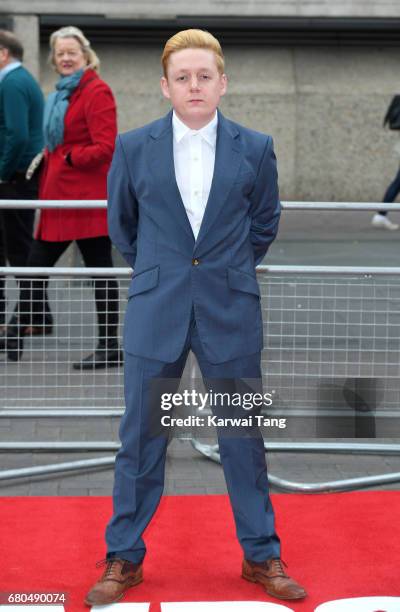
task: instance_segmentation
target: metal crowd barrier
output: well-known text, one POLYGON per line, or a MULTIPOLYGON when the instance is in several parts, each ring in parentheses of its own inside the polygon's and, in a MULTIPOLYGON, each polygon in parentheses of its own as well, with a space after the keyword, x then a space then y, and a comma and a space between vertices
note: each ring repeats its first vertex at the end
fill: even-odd
MULTIPOLYGON (((282 201, 281 203, 283 210, 327 211, 376 211, 383 210, 399 212, 400 208, 398 203, 385 203, 379 202, 375 203, 357 202, 309 202, 305 203, 300 201, 282 201)), ((16 209, 14 207, 30 209, 53 209, 57 208, 76 209, 107 208, 107 200, 12 200, 5 199, 0 201, 0 209, 16 209)))
MULTIPOLYGON (((300 266, 260 266, 256 269, 260 279, 263 307, 269 313, 265 340, 267 361, 263 361, 263 374, 270 388, 274 385, 281 390, 277 406, 287 414, 300 415, 318 408, 320 397, 315 387, 311 398, 308 387, 323 377, 327 380, 354 377, 380 377, 387 382, 384 401, 386 413, 395 415, 398 408, 400 372, 399 368, 400 316, 399 302, 400 294, 400 267, 300 266), (294 384, 303 381, 294 395, 294 384)), ((120 282, 120 310, 122 315, 125 302, 125 291, 132 271, 127 268, 52 268, 29 269, 28 277, 47 276, 51 278, 49 289, 51 305, 56 304, 56 335, 28 340, 23 359, 17 364, 5 363, 0 379, 4 406, 0 411, 0 418, 41 418, 118 417, 123 413, 122 372, 120 368, 104 373, 71 372, 71 362, 94 350, 96 338, 96 319, 88 278, 114 275, 120 282), (27 393, 27 381, 31 382, 31 394, 27 393)), ((331 442, 271 442, 264 444, 269 452, 350 453, 399 455, 400 444, 389 443, 331 442)), ((320 483, 294 482, 269 475, 270 483, 287 490, 309 492, 340 490, 400 481, 400 472, 320 483)), ((52 442, 16 442, 0 443, 0 451, 35 452, 116 451, 119 444, 112 442, 52 442)), ((0 471, 0 482, 10 479, 113 465, 114 456, 94 459, 0 471)), ((399 210, 399 205, 376 203, 319 203, 283 202, 285 210, 399 210)), ((105 206, 103 201, 59 202, 19 200, 17 205, 27 208, 87 208, 105 206)), ((27 275, 27 268, 2 267, 0 273, 6 280, 10 300, 9 317, 18 294, 18 287, 11 278, 27 275)), ((191 443, 196 450, 214 461, 219 461, 218 446, 204 443, 192 438, 191 443)), ((16 201, 0 201, 0 208, 16 208, 16 201)))

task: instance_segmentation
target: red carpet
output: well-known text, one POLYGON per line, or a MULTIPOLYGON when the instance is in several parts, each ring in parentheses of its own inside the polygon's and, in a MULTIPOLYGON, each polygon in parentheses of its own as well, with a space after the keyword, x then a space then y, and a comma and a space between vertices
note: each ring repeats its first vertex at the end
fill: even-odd
MULTIPOLYGON (((273 500, 277 516, 277 528, 283 543, 282 557, 289 566, 288 572, 305 586, 311 595, 303 602, 285 604, 297 612, 312 612, 317 605, 333 599, 379 595, 400 596, 398 572, 400 554, 400 491, 346 493, 322 495, 274 495, 273 500)), ((152 602, 151 612, 158 612, 160 601, 276 601, 265 595, 261 587, 240 579, 241 551, 235 537, 233 520, 227 496, 209 496, 165 497, 146 534, 148 552, 145 565, 145 581, 130 591, 123 601, 152 602)), ((103 533, 111 512, 111 499, 102 497, 63 498, 51 497, 2 497, 0 501, 0 591, 26 591, 68 592, 70 597, 65 609, 69 612, 88 610, 81 602, 87 590, 99 575, 94 562, 104 557, 103 533)))

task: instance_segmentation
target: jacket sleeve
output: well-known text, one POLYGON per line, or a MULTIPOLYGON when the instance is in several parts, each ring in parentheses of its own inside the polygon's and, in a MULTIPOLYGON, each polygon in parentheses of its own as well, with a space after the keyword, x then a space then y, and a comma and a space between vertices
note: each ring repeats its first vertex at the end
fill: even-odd
POLYGON ((279 197, 278 180, 276 158, 273 147, 273 141, 271 137, 268 137, 258 171, 254 187, 250 197, 252 203, 250 209, 251 220, 250 235, 256 266, 260 263, 267 252, 270 245, 276 237, 280 218, 281 208, 279 197))
POLYGON ((72 146, 70 153, 71 164, 77 168, 84 169, 95 168, 105 163, 110 163, 112 158, 117 131, 116 108, 115 101, 110 88, 104 82, 101 87, 96 87, 89 91, 85 91, 81 94, 84 96, 84 111, 92 143, 88 145, 76 145, 72 146))
POLYGON ((4 121, 5 125, 5 137, 4 146, 0 156, 0 179, 5 180, 9 180, 19 167, 19 163, 29 143, 29 102, 23 89, 12 79, 5 79, 3 85, 2 89, 4 121))
POLYGON ((138 202, 133 188, 129 180, 129 176, 126 158, 122 143, 120 137, 118 137, 112 162, 108 177, 107 187, 108 193, 108 226, 110 238, 116 247, 131 267, 134 268, 136 258, 137 246, 138 202))

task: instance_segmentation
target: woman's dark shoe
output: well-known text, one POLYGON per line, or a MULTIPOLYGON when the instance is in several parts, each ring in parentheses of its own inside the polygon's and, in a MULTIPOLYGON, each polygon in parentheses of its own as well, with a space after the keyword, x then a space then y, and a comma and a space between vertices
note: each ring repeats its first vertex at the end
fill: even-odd
MULTIPOLYGON (((53 332, 53 328, 52 324, 47 324, 42 325, 26 326, 20 328, 20 334, 23 336, 32 336, 51 335, 53 332)), ((7 338, 12 337, 16 335, 17 323, 15 317, 13 317, 8 325, 0 327, 0 351, 6 350, 7 346, 7 338)))
POLYGON ((10 320, 10 325, 5 325, 1 327, 0 332, 0 351, 2 351, 6 350, 6 341, 8 334, 9 336, 9 331, 10 327, 14 327, 15 323, 13 324, 10 320))
POLYGON ((10 361, 18 362, 22 358, 24 345, 24 337, 22 332, 21 334, 21 328, 14 326, 8 326, 7 330, 7 334, 5 337, 5 347, 7 352, 7 356, 10 361))
POLYGON ((117 346, 106 347, 99 345, 95 351, 95 352, 89 355, 80 362, 73 363, 73 369, 78 370, 89 370, 102 369, 110 367, 119 367, 123 365, 123 351, 117 346))

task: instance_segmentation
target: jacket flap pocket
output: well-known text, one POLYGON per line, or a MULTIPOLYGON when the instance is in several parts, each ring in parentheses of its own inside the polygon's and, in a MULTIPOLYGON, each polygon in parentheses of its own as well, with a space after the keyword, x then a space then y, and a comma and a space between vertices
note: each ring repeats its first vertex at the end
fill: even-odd
POLYGON ((257 296, 260 296, 260 292, 258 283, 255 277, 248 273, 234 268, 228 267, 228 284, 230 288, 236 290, 244 292, 251 293, 257 296))
POLYGON ((244 171, 246 172, 239 173, 236 177, 234 183, 253 182, 254 182, 256 177, 252 171, 244 171))
POLYGON ((133 276, 128 292, 128 298, 133 296, 147 291, 153 288, 158 285, 159 279, 159 264, 157 266, 139 273, 133 276))

